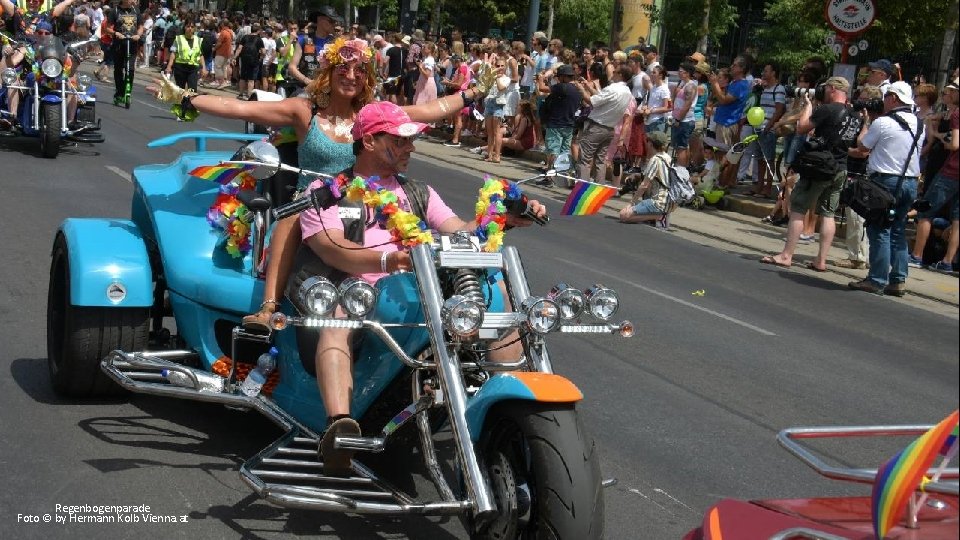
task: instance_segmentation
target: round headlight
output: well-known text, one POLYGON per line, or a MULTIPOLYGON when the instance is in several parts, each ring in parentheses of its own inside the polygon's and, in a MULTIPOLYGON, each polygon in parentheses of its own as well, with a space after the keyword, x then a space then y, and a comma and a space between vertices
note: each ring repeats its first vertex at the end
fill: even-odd
POLYGON ((11 68, 5 68, 0 73, 0 77, 4 85, 13 85, 17 80, 17 74, 15 70, 11 68))
POLYGON ((307 310, 311 314, 315 316, 323 316, 331 312, 337 304, 339 295, 337 289, 329 279, 319 276, 314 276, 303 281, 298 291, 298 297, 300 302, 307 310))
POLYGON ((617 311, 619 307, 619 299, 616 292, 602 285, 598 284, 585 291, 585 296, 588 302, 590 313, 595 317, 602 320, 609 320, 617 311))
POLYGON ((582 314, 586 305, 586 301, 583 292, 570 286, 562 282, 555 285, 549 293, 548 298, 554 301, 560 307, 560 318, 566 321, 577 319, 582 314))
POLYGON ((522 307, 527 317, 527 326, 534 332, 540 334, 545 334, 557 328, 560 321, 560 309, 556 303, 552 300, 543 298, 532 297, 524 301, 522 307))
POLYGON ((463 337, 469 336, 475 333, 483 323, 484 308, 477 302, 460 295, 455 295, 445 301, 442 310, 442 317, 446 329, 452 334, 463 337))
POLYGON ((76 83, 79 90, 84 91, 91 86, 92 82, 91 76, 85 73, 77 74, 76 83))
POLYGON ((63 66, 59 60, 52 58, 48 58, 41 63, 41 70, 46 77, 53 78, 60 76, 63 71, 63 66))
POLYGON ((340 304, 349 316, 360 318, 368 314, 375 306, 378 294, 377 290, 367 282, 355 277, 350 277, 343 281, 340 286, 340 304))

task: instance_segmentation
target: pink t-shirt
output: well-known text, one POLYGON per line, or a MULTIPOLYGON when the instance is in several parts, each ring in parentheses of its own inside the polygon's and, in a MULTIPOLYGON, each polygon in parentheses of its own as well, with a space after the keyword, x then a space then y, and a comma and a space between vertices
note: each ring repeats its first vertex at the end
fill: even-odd
MULTIPOLYGON (((343 231, 343 224, 337 204, 320 213, 312 208, 301 213, 300 218, 302 237, 304 241, 318 233, 323 234, 324 227, 328 230, 334 229, 343 231)), ((456 215, 444 202, 432 187, 428 187, 429 197, 427 207, 427 225, 429 229, 438 230, 441 224, 456 215)), ((367 228, 364 235, 364 246, 370 246, 381 244, 390 240, 391 236, 389 231, 383 228, 373 219, 372 210, 366 208, 368 221, 373 221, 372 225, 367 228)), ((395 178, 391 177, 378 182, 382 187, 397 194, 399 207, 410 212, 410 206, 404 191, 395 178)), ((372 284, 387 274, 378 272, 361 274, 360 278, 372 284)), ((394 242, 371 249, 382 251, 398 251, 399 247, 394 242)), ((322 180, 317 180, 310 184, 308 191, 324 186, 322 180)))

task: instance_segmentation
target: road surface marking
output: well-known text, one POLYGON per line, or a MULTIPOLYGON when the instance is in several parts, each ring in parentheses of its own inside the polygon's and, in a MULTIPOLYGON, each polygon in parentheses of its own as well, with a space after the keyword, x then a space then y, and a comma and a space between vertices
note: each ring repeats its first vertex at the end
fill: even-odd
POLYGON ((681 506, 692 512, 696 512, 695 510, 678 499, 674 497, 668 493, 664 490, 659 488, 654 488, 654 492, 659 493, 665 496, 676 503, 681 506))
MULTIPOLYGON (((165 113, 172 114, 169 109, 164 108, 152 103, 138 99, 134 99, 134 101, 148 107, 165 113)), ((223 130, 207 125, 203 125, 204 129, 206 129, 217 132, 224 132, 223 130)))
POLYGON ((131 183, 132 183, 132 179, 131 175, 127 172, 118 167, 110 165, 107 165, 106 168, 112 172, 113 172, 122 178, 131 183))
POLYGON ((774 332, 769 331, 749 323, 710 309, 695 304, 642 285, 624 279, 615 275, 604 272, 592 267, 567 260, 555 259, 560 262, 574 266, 615 279, 644 291, 661 297, 691 308, 698 310, 757 332, 769 336, 777 336, 774 332))
POLYGON ((664 511, 670 512, 666 507, 660 504, 643 493, 635 488, 629 488, 628 491, 636 494, 642 497, 648 501, 654 504, 664 511))

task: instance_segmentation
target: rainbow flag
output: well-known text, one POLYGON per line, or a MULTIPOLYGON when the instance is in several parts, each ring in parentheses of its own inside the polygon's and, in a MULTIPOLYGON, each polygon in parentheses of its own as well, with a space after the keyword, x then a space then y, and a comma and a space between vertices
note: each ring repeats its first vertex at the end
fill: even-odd
POLYGON ((960 424, 954 424, 952 431, 948 435, 942 447, 939 452, 939 455, 944 456, 948 456, 953 446, 957 444, 958 431, 960 431, 960 424))
POLYGON ((217 165, 213 166, 204 166, 198 167, 190 171, 189 175, 199 179, 215 182, 221 185, 226 185, 241 175, 257 167, 254 165, 217 165))
POLYGON ((879 468, 874 483, 871 502, 874 533, 878 540, 883 538, 890 531, 900 518, 904 511, 908 500, 914 491, 951 434, 956 433, 960 411, 954 411, 952 414, 921 436, 879 468))
POLYGON ((594 183, 581 180, 577 180, 564 205, 561 212, 562 215, 592 215, 598 212, 605 202, 617 193, 617 189, 613 187, 594 183))

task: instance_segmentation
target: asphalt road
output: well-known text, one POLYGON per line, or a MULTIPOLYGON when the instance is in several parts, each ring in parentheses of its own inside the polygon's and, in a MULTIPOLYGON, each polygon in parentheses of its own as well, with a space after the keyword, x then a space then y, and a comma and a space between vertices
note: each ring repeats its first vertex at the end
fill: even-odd
MULTIPOLYGON (((607 538, 672 539, 697 525, 708 507, 724 497, 751 498, 867 493, 867 488, 827 482, 785 453, 774 442, 776 431, 789 426, 934 423, 958 406, 958 320, 956 311, 919 309, 907 303, 847 291, 840 285, 801 274, 779 272, 716 246, 706 246, 644 226, 624 226, 605 216, 559 217, 560 202, 547 200, 554 217, 548 227, 510 231, 507 241, 520 247, 533 291, 545 291, 558 279, 582 287, 599 281, 620 291, 623 306, 618 316, 632 320, 639 330, 633 339, 558 336, 550 342, 556 371, 571 378, 587 396, 578 409, 599 444, 603 475, 618 482, 605 491, 607 538)), ((237 467, 280 433, 264 420, 215 406, 142 396, 123 401, 67 402, 52 394, 46 368, 45 310, 50 250, 57 225, 67 216, 128 217, 133 166, 173 160, 178 149, 146 150, 148 140, 184 129, 137 87, 132 110, 101 106, 106 144, 65 149, 56 160, 40 159, 37 141, 0 139, 0 243, 5 251, 0 270, 0 340, 5 376, 0 378, 0 468, 5 476, 0 496, 0 538, 276 538, 291 534, 313 538, 464 538, 458 520, 433 518, 366 518, 280 509, 258 499, 238 478, 237 467), (92 524, 42 523, 43 514, 54 514, 57 505, 106 504, 149 505, 153 515, 186 516, 186 523, 92 524), (26 516, 37 516, 41 523, 25 523, 26 516)), ((414 159, 411 175, 431 182, 454 209, 468 216, 482 179, 428 159, 414 159)), ((894 452, 894 442, 853 441, 823 448, 841 463, 875 466, 894 452)), ((192 128, 240 129, 240 123, 202 117, 192 128)), ((414 488, 429 493, 421 478, 414 488)))

